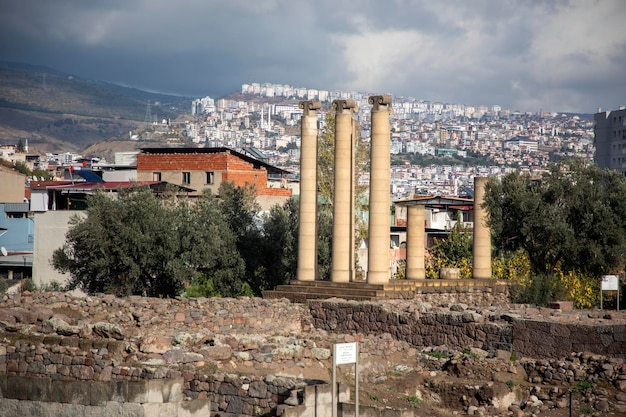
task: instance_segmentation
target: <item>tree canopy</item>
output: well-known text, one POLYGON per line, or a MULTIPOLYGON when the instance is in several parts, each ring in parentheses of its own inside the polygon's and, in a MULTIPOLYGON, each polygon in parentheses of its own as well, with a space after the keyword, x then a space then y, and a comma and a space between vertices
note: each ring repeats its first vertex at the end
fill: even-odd
POLYGON ((106 292, 122 295, 141 294, 152 296, 174 296, 180 294, 189 282, 205 286, 209 280, 216 292, 224 296, 234 296, 240 291, 244 268, 244 263, 236 248, 236 238, 219 209, 217 201, 208 191, 192 203, 188 200, 172 198, 160 200, 147 188, 119 189, 117 200, 99 192, 88 198, 88 208, 84 216, 75 215, 72 219, 64 247, 57 249, 53 255, 53 264, 56 269, 71 273, 70 287, 80 287, 89 293, 106 292))
POLYGON ((626 179, 618 172, 599 168, 584 161, 575 159, 552 165, 541 177, 519 172, 507 174, 502 180, 492 179, 488 182, 484 199, 489 213, 489 221, 496 250, 500 252, 522 249, 527 252, 535 273, 550 273, 558 269, 565 271, 575 271, 594 276, 609 273, 623 267, 626 253, 626 179))
MULTIPOLYGON (((335 141, 335 111, 332 109, 326 113, 323 130, 319 134, 318 147, 318 159, 317 163, 318 171, 318 192, 323 203, 332 207, 334 192, 334 169, 335 141)), ((359 179, 369 170, 369 151, 366 142, 361 139, 360 128, 357 123, 354 134, 355 170, 354 174, 355 188, 355 250, 359 247, 362 241, 367 235, 367 225, 364 219, 364 213, 368 211, 368 196, 369 192, 368 185, 363 183, 359 183, 359 179)), ((329 220, 332 220, 332 213, 329 220)))
MULTIPOLYGON (((70 288, 80 287, 89 293, 105 292, 120 295, 176 296, 184 292, 189 296, 214 296, 261 295, 264 290, 272 289, 295 278, 297 266, 298 202, 292 199, 262 215, 256 201, 254 187, 240 187, 224 182, 219 188, 219 199, 208 190, 194 200, 176 196, 173 192, 157 198, 148 188, 140 187, 118 190, 117 199, 101 192, 88 197, 86 213, 72 217, 65 245, 53 253, 54 268, 71 274, 70 288)), ((329 279, 330 245, 332 231, 330 210, 326 207, 320 210, 318 260, 320 277, 329 279)))

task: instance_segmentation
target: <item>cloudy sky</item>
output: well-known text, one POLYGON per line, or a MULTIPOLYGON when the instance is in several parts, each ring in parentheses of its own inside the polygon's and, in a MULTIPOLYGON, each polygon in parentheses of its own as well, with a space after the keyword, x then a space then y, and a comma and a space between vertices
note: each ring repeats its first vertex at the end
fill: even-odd
POLYGON ((598 107, 613 109, 626 104, 626 0, 613 0, 323 0, 0 0, 0 60, 43 65, 87 78, 103 80, 149 90, 199 97, 207 95, 218 97, 240 89, 242 83, 267 82, 322 89, 335 89, 409 96, 425 100, 476 105, 499 105, 513 110, 595 112, 598 107))

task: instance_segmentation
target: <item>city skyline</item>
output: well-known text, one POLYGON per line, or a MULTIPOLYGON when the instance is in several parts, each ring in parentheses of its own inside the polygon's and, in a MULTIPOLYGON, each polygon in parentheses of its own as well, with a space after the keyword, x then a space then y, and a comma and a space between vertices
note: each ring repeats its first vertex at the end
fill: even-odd
POLYGON ((554 2, 492 1, 455 2, 397 1, 390 3, 362 1, 335 3, 326 0, 306 3, 279 0, 258 2, 228 1, 192 2, 135 1, 94 4, 75 0, 14 2, 0 0, 3 12, 0 16, 0 60, 42 65, 92 79, 97 79, 152 91, 198 97, 217 97, 240 90, 241 84, 266 81, 318 89, 386 93, 425 100, 472 105, 498 105, 512 110, 593 113, 599 108, 610 110, 626 103, 626 32, 619 30, 626 15, 626 6, 618 0, 593 3, 579 0, 554 2))

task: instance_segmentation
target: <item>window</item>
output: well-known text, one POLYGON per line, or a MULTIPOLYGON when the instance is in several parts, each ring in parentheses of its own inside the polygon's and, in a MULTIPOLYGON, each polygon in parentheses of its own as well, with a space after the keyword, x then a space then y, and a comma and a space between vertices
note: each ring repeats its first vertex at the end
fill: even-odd
POLYGON ((153 181, 161 181, 161 172, 153 172, 153 181))
POLYGON ((190 172, 183 172, 182 175, 182 183, 187 185, 190 184, 190 172))
POLYGON ((206 184, 214 184, 214 172, 210 171, 206 172, 206 184))

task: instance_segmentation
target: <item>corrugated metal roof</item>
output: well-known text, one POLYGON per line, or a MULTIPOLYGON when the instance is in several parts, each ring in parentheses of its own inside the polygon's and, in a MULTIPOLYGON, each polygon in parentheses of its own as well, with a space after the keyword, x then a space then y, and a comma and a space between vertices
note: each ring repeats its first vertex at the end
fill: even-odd
POLYGON ((5 203, 4 205, 4 209, 5 213, 13 212, 12 213, 18 212, 20 213, 29 212, 29 203, 25 202, 27 203, 5 203))

